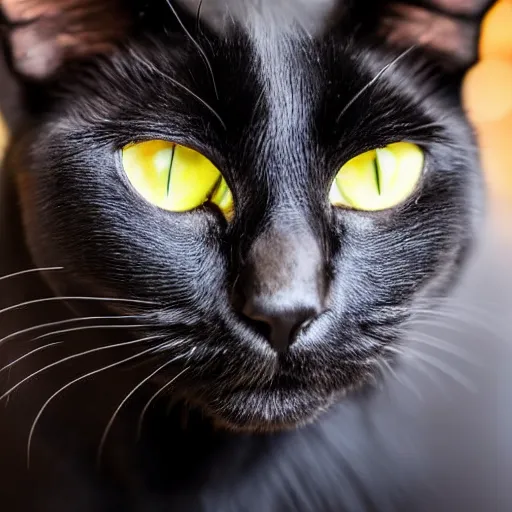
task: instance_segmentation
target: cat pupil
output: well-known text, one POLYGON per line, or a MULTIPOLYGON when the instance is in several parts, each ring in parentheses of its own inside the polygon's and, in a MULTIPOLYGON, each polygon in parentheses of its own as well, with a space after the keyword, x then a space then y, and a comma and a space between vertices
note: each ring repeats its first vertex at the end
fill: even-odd
POLYGON ((375 170, 375 177, 377 189, 377 191, 379 195, 381 194, 380 181, 380 171, 381 173, 379 162, 379 161, 377 154, 373 162, 375 170))
POLYGON ((171 147, 171 157, 170 161, 168 174, 166 192, 167 190, 167 196, 171 195, 170 194, 171 176, 176 146, 171 147))

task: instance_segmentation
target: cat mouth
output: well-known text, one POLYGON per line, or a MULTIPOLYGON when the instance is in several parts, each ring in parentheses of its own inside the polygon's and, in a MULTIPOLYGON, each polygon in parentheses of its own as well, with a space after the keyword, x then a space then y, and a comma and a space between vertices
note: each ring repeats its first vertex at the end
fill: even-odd
POLYGON ((196 393, 187 396, 187 401, 202 410, 205 415, 210 418, 215 426, 222 429, 243 433, 265 433, 292 430, 306 425, 314 421, 332 406, 340 401, 351 391, 363 386, 368 382, 371 372, 359 373, 357 377, 353 375, 342 385, 334 380, 330 385, 309 386, 306 381, 279 373, 268 385, 257 387, 216 388, 209 386, 196 393))
POLYGON ((220 429, 243 433, 265 433, 292 430, 303 426, 314 421, 332 405, 342 397, 343 393, 322 398, 296 394, 286 397, 279 393, 270 391, 240 390, 218 396, 213 400, 205 400, 205 397, 193 402, 209 417, 214 425, 220 429))
POLYGON ((347 393, 365 385, 380 375, 376 361, 381 357, 381 342, 372 342, 355 329, 351 331, 346 330, 342 338, 329 325, 319 322, 303 333, 287 352, 281 353, 274 351, 252 333, 245 331, 246 336, 231 340, 224 340, 221 358, 216 346, 212 351, 207 345, 193 352, 189 359, 190 369, 183 379, 177 380, 175 391, 178 399, 183 399, 193 407, 199 409, 219 428, 240 432, 274 432, 298 428, 313 421, 334 404, 342 400, 347 393))

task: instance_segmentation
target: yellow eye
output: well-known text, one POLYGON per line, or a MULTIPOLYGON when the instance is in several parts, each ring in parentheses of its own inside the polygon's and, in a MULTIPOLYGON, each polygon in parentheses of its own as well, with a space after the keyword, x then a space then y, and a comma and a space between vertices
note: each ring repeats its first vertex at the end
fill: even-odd
POLYGON ((175 212, 181 212, 193 210, 208 201, 216 204, 228 220, 232 218, 234 205, 232 194, 224 178, 218 169, 205 157, 192 149, 162 140, 153 140, 125 146, 122 151, 122 159, 124 171, 134 188, 149 202, 163 209, 175 212))
POLYGON ((353 158, 340 169, 331 187, 329 198, 331 203, 336 206, 347 206, 358 210, 375 211, 390 208, 402 202, 412 194, 422 174, 424 163, 424 155, 422 150, 413 143, 398 142, 379 149, 368 151, 353 158))

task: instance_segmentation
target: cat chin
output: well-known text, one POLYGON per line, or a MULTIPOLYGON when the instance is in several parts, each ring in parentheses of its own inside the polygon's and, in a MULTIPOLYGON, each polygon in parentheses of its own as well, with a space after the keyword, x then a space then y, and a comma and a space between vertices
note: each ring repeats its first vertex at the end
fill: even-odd
POLYGON ((219 397, 210 401, 192 399, 188 401, 202 411, 210 420, 215 428, 242 434, 262 434, 275 433, 295 430, 312 423, 329 410, 331 406, 341 401, 349 391, 360 386, 363 382, 358 385, 328 395, 324 397, 315 396, 305 392, 299 393, 278 391, 239 391, 219 397))

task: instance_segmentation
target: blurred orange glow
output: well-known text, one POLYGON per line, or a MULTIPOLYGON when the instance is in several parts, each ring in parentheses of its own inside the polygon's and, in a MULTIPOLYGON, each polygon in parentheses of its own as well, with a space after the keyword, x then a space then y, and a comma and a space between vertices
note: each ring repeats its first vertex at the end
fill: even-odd
POLYGON ((512 58, 512 0, 500 0, 488 13, 482 25, 482 34, 480 46, 480 52, 481 58, 486 58, 495 56, 512 58))
POLYGON ((489 122, 501 120, 512 112, 512 58, 509 62, 502 60, 484 60, 478 63, 468 74, 466 78, 466 102, 468 111, 474 122, 479 123, 489 122))
POLYGON ((477 129, 482 153, 482 159, 492 199, 508 201, 512 205, 512 0, 500 0, 488 13, 483 23, 480 45, 480 62, 468 73, 464 86, 464 97, 467 110, 477 129))
POLYGON ((7 129, 3 120, 1 113, 0 114, 0 163, 1 163, 3 152, 7 143, 8 134, 7 129))

